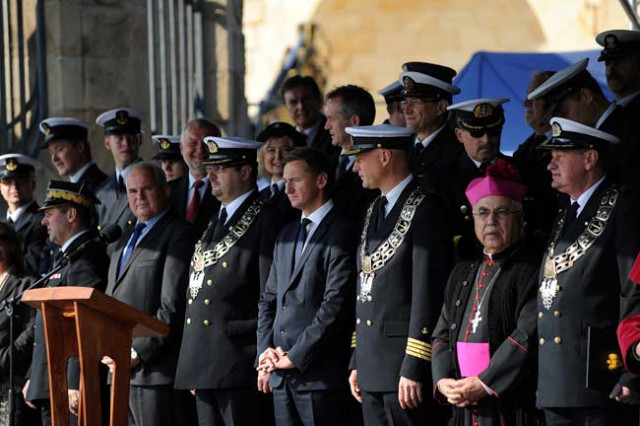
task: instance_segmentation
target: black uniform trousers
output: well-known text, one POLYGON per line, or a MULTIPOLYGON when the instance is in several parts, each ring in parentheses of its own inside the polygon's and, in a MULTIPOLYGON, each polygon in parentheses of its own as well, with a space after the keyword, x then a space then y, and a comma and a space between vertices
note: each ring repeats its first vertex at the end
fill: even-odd
POLYGON ((352 398, 347 390, 338 390, 334 389, 307 391, 298 390, 285 379, 279 388, 273 388, 273 396, 276 426, 322 426, 326 425, 337 426, 351 426, 352 415, 350 411, 350 399, 352 398))
MULTIPOLYGON (((428 417, 427 405, 423 403, 418 407, 414 409, 402 409, 400 406, 397 392, 371 392, 361 391, 363 416, 365 425, 370 426, 388 426, 401 425, 405 426, 422 425, 426 425, 428 417)), ((424 395, 428 398, 430 395, 424 395)))
POLYGON ((177 419, 174 401, 174 392, 172 383, 167 385, 137 386, 131 385, 129 399, 129 426, 172 426, 182 423, 177 419))
POLYGON ((545 426, 610 426, 633 425, 637 424, 638 405, 624 405, 617 403, 612 402, 601 407, 566 407, 544 408, 545 426))
POLYGON ((245 426, 271 424, 269 416, 272 416, 270 407, 265 410, 264 404, 261 403, 259 394, 257 389, 235 389, 231 390, 221 389, 198 389, 196 392, 196 403, 199 426, 245 426))

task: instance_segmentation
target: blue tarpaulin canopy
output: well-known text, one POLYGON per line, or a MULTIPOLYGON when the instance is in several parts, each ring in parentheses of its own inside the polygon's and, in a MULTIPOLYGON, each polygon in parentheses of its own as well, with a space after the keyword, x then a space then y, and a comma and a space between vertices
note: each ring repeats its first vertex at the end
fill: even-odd
POLYGON ((506 153, 512 152, 532 133, 532 129, 525 123, 523 102, 526 96, 526 89, 530 82, 532 71, 537 70, 557 71, 586 57, 589 58, 588 70, 600 84, 607 98, 614 99, 606 86, 605 67, 603 62, 597 62, 600 50, 559 53, 512 53, 478 52, 473 55, 471 59, 462 69, 453 82, 463 90, 459 95, 454 97, 453 103, 471 99, 487 97, 492 98, 509 98, 511 102, 504 104, 506 119, 502 136, 501 150, 506 153))

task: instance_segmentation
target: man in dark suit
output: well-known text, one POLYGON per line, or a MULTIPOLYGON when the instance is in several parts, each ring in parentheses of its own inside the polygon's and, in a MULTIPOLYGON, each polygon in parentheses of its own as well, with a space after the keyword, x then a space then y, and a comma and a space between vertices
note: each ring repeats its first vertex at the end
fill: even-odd
POLYGON ((302 424, 307 425, 349 425, 349 411, 347 377, 349 354, 350 325, 353 320, 356 239, 353 226, 334 207, 325 190, 332 179, 332 164, 326 155, 311 148, 306 147, 295 150, 287 158, 284 171, 287 192, 293 207, 302 210, 301 222, 290 223, 279 234, 267 286, 259 302, 258 343, 258 388, 265 393, 273 391, 276 423, 280 425, 302 424))
MULTIPOLYGON (((598 61, 605 61, 607 84, 615 96, 615 104, 621 108, 629 123, 635 123, 640 114, 640 31, 634 30, 611 30, 597 34, 596 41, 604 47, 598 61)), ((624 182, 637 186, 636 170, 637 159, 640 155, 640 139, 634 131, 628 144, 620 155, 623 162, 621 174, 621 178, 624 182)))
MULTIPOLYGON (((96 119, 96 123, 104 128, 104 145, 112 154, 115 166, 115 172, 104 180, 96 191, 96 195, 102 202, 98 209, 99 225, 109 224, 113 223, 118 225, 124 230, 130 228, 135 219, 129 207, 126 187, 127 177, 130 172, 132 164, 141 161, 138 155, 139 149, 142 142, 141 123, 141 112, 137 110, 128 108, 117 108, 105 112, 96 119)), ((114 244, 108 248, 109 254, 113 250, 114 244)))
MULTIPOLYGON (((99 202, 91 192, 81 184, 68 182, 51 181, 43 204, 44 216, 42 223, 46 228, 50 241, 61 247, 54 262, 54 267, 61 262, 64 254, 70 253, 83 244, 89 242, 90 244, 80 257, 76 259, 51 276, 45 285, 48 287, 73 286, 85 286, 105 290, 107 271, 109 262, 104 246, 91 242, 94 235, 89 228, 94 219, 95 207, 99 202)), ((41 412, 43 426, 52 424, 49 399, 49 382, 45 338, 41 311, 36 314, 35 339, 32 362, 23 392, 26 401, 33 407, 37 407, 41 412)), ((69 389, 78 389, 79 379, 79 369, 76 362, 69 365, 69 389)), ((78 393, 70 390, 70 407, 77 407, 78 393)))
POLYGON ((257 142, 238 138, 208 137, 205 140, 209 148, 209 157, 205 162, 212 191, 222 205, 197 245, 191 264, 186 317, 176 376, 176 388, 190 390, 195 393, 199 425, 245 425, 268 424, 268 414, 261 409, 259 394, 256 388, 257 374, 254 366, 256 347, 257 304, 269 274, 275 239, 279 228, 277 211, 258 193, 256 186, 257 167, 256 150, 262 145, 257 142), (206 357, 202 356, 202 350, 211 350, 206 357))
POLYGON ((410 62, 403 65, 400 80, 403 86, 401 103, 406 121, 406 126, 415 130, 416 136, 410 155, 410 164, 412 172, 418 179, 424 188, 433 189, 433 181, 440 177, 433 172, 436 165, 446 170, 452 163, 461 150, 461 146, 457 141, 452 129, 447 122, 448 116, 447 108, 452 102, 452 96, 460 93, 461 89, 451 83, 456 74, 455 70, 448 67, 435 64, 419 62, 410 62))
POLYGON ((317 83, 312 77, 306 76, 294 75, 286 80, 283 84, 281 92, 283 102, 288 111, 291 118, 295 124, 297 130, 307 136, 307 145, 328 154, 334 163, 337 163, 340 150, 332 145, 332 140, 329 131, 325 128, 326 118, 322 113, 322 95, 317 83))
POLYGON ((634 398, 633 379, 622 373, 621 357, 616 338, 616 328, 620 320, 640 312, 640 287, 627 278, 640 247, 640 236, 636 204, 624 187, 619 186, 607 175, 604 158, 610 144, 620 143, 615 136, 567 119, 552 118, 552 139, 540 146, 551 151, 550 169, 554 188, 570 197, 571 205, 559 214, 545 255, 541 263, 540 284, 538 299, 539 370, 538 375, 537 406, 544 410, 547 425, 614 425, 638 423, 638 410, 615 402, 631 402, 634 398))
MULTIPOLYGON (((192 227, 169 208, 169 191, 164 174, 159 167, 151 163, 142 162, 133 165, 127 179, 127 194, 130 208, 136 219, 134 231, 124 234, 111 257, 106 294, 134 307, 166 324, 170 330, 168 336, 163 338, 133 338, 131 352, 131 370, 129 420, 130 425, 168 425, 184 424, 181 414, 175 405, 173 385, 180 344, 190 257, 193 252, 192 227)), ((103 362, 111 367, 113 362, 110 358, 104 357, 103 362)))
MULTIPOLYGON (((372 95, 360 86, 348 85, 338 87, 327 94, 324 109, 327 121, 324 127, 330 131, 333 146, 346 150, 350 149, 352 143, 349 135, 344 131, 347 126, 364 126, 373 124, 375 117, 375 104, 372 95)), ((342 156, 338 162, 335 175, 335 182, 328 192, 335 204, 335 208, 344 213, 347 218, 356 224, 361 225, 367 208, 377 195, 377 191, 363 188, 361 178, 352 170, 355 157, 351 156, 342 156)))
POLYGON ((211 186, 204 167, 203 163, 208 157, 207 147, 204 142, 206 136, 220 136, 220 129, 213 123, 203 118, 191 119, 184 127, 180 141, 180 151, 184 160, 188 167, 189 173, 170 183, 170 203, 179 217, 193 224, 194 239, 200 238, 211 220, 213 215, 218 209, 219 203, 211 193, 211 186))
POLYGON ((42 121, 39 126, 40 130, 44 135, 44 142, 41 149, 47 149, 51 158, 51 162, 61 177, 68 178, 71 182, 84 184, 94 194, 98 187, 107 177, 92 160, 90 145, 88 141, 88 124, 74 118, 62 117, 51 117, 42 121))
POLYGON ((18 234, 21 240, 27 275, 38 276, 40 255, 45 246, 47 238, 47 231, 41 224, 43 214, 38 211, 39 207, 34 198, 35 184, 35 167, 38 163, 29 157, 19 154, 5 154, 0 157, 0 192, 7 205, 6 222, 12 225, 18 234))
POLYGON ((408 162, 408 150, 415 137, 413 129, 382 125, 378 126, 349 127, 345 130, 354 138, 353 146, 342 155, 356 155, 354 169, 360 176, 366 188, 381 190, 382 195, 369 207, 362 232, 357 266, 359 271, 356 310, 356 323, 351 345, 354 349, 349 367, 352 371, 349 380, 353 396, 361 402, 365 425, 401 424, 406 425, 427 424, 427 415, 431 424, 444 424, 444 413, 429 396, 432 388, 430 336, 435 327, 442 306, 444 286, 452 263, 452 238, 448 230, 446 212, 437 195, 432 192, 425 192, 411 173, 408 162))

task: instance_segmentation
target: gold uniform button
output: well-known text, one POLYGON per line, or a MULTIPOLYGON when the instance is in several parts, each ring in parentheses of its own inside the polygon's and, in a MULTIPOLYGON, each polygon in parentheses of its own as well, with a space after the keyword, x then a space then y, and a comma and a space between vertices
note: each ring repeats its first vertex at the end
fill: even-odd
POLYGON ((102 229, 102 228, 99 224, 97 227, 98 232, 99 231, 103 230, 102 229))
POLYGON ((543 312, 539 312, 538 314, 538 318, 543 318, 543 312))
POLYGON ((367 301, 370 302, 374 299, 373 298, 371 295, 368 295, 366 298, 367 301))
POLYGON ((210 325, 210 321, 206 319, 203 321, 203 323, 205 326, 209 326, 210 325))
POLYGON ((189 318, 186 319, 186 323, 187 325, 191 324, 191 319, 189 318))
POLYGON ((193 299, 191 298, 188 299, 188 304, 191 305, 192 305, 193 301, 193 299))
POLYGON ((211 301, 209 299, 205 299, 204 302, 204 303, 206 306, 210 305, 211 301))
POLYGON ((130 227, 133 223, 130 219, 127 223, 130 227))
POLYGON ((557 336, 554 339, 554 343, 557 344, 561 344, 562 342, 562 341, 561 337, 557 336))
POLYGON ((367 326, 371 327, 372 326, 372 322, 371 320, 367 320, 366 322, 367 326))
POLYGON ((553 314, 556 318, 561 316, 561 312, 559 310, 555 310, 553 314))
POLYGON ((541 346, 545 344, 545 340, 544 338, 540 338, 539 341, 539 343, 541 346))
POLYGON ((357 318, 356 323, 356 324, 360 324, 360 322, 361 322, 359 318, 357 318))
POLYGON ((228 266, 228 264, 226 261, 222 263, 222 267, 225 268, 229 267, 228 266))
POLYGON ((213 280, 209 279, 208 281, 207 279, 207 285, 211 286, 213 284, 213 280))

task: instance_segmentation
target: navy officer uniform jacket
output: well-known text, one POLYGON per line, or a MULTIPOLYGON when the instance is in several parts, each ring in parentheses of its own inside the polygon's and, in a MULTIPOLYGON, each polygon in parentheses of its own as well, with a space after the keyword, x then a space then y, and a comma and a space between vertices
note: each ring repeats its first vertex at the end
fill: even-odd
MULTIPOLYGON (((107 283, 107 273, 109 261, 103 246, 96 243, 86 250, 82 256, 72 262, 50 277, 46 284, 47 287, 77 286, 91 287, 104 291, 107 283)), ((33 350, 33 356, 28 377, 31 380, 26 400, 30 401, 42 399, 49 399, 49 383, 47 361, 46 342, 41 311, 39 309, 36 314, 35 331, 35 340, 33 350)), ((66 253, 71 252, 94 236, 92 232, 86 232, 70 243, 66 253)), ((70 366, 68 374, 71 389, 79 382, 79 371, 77 367, 70 366)), ((61 258, 61 253, 56 260, 55 265, 61 258)))
POLYGON ((269 384, 278 389, 286 378, 288 384, 299 391, 346 390, 348 385, 349 344, 355 295, 355 253, 357 238, 354 227, 334 206, 322 220, 308 238, 297 264, 294 267, 294 254, 300 222, 294 222, 284 227, 278 236, 274 252, 273 263, 265 291, 259 301, 258 356, 268 348, 282 347, 295 367, 291 370, 276 370, 271 375, 269 384))
MULTIPOLYGON (((633 208, 634 204, 622 187, 619 191, 616 203, 604 228, 591 247, 566 270, 557 274, 557 292, 548 310, 544 305, 542 288, 538 295, 539 374, 538 379, 537 402, 538 407, 597 407, 609 402, 609 394, 616 382, 629 386, 629 376, 622 374, 622 368, 609 370, 610 353, 621 361, 616 338, 616 328, 621 319, 640 313, 640 287, 628 279, 635 257, 640 249, 640 239, 638 223, 638 211, 633 208)), ((552 241, 556 241, 553 254, 557 255, 563 252, 578 239, 595 215, 606 193, 613 185, 607 177, 596 189, 581 212, 563 234, 559 228, 566 212, 561 212, 552 233, 552 241)), ((540 283, 545 277, 546 252, 540 268, 540 283)))
MULTIPOLYGON (((452 260, 452 239, 448 230, 445 211, 437 195, 428 191, 423 199, 416 207, 415 214, 402 242, 393 256, 379 269, 375 271, 371 293, 365 298, 360 297, 356 304, 356 324, 351 346, 354 347, 349 368, 356 369, 359 389, 369 392, 397 392, 400 376, 423 383, 426 388, 431 387, 431 335, 438 320, 443 301, 443 295, 452 260)), ((373 222, 369 225, 366 236, 367 253, 372 254, 388 237, 394 229, 406 201, 418 186, 415 177, 405 188, 384 221, 382 228, 375 232, 373 222)), ((358 248, 358 271, 362 271, 362 259, 358 248)), ((360 278, 358 284, 358 294, 362 291, 360 278)))
MULTIPOLYGON (((237 224, 250 207, 261 206, 261 210, 247 230, 240 238, 215 264, 205 267, 202 286, 195 296, 188 290, 184 329, 175 385, 179 389, 218 389, 255 388, 257 381, 257 373, 254 367, 256 352, 256 333, 259 298, 268 277, 279 220, 276 210, 262 199, 257 191, 255 189, 226 222, 225 237, 237 224)), ((215 249, 222 238, 213 239, 218 218, 216 214, 201 241, 203 252, 215 249)))

